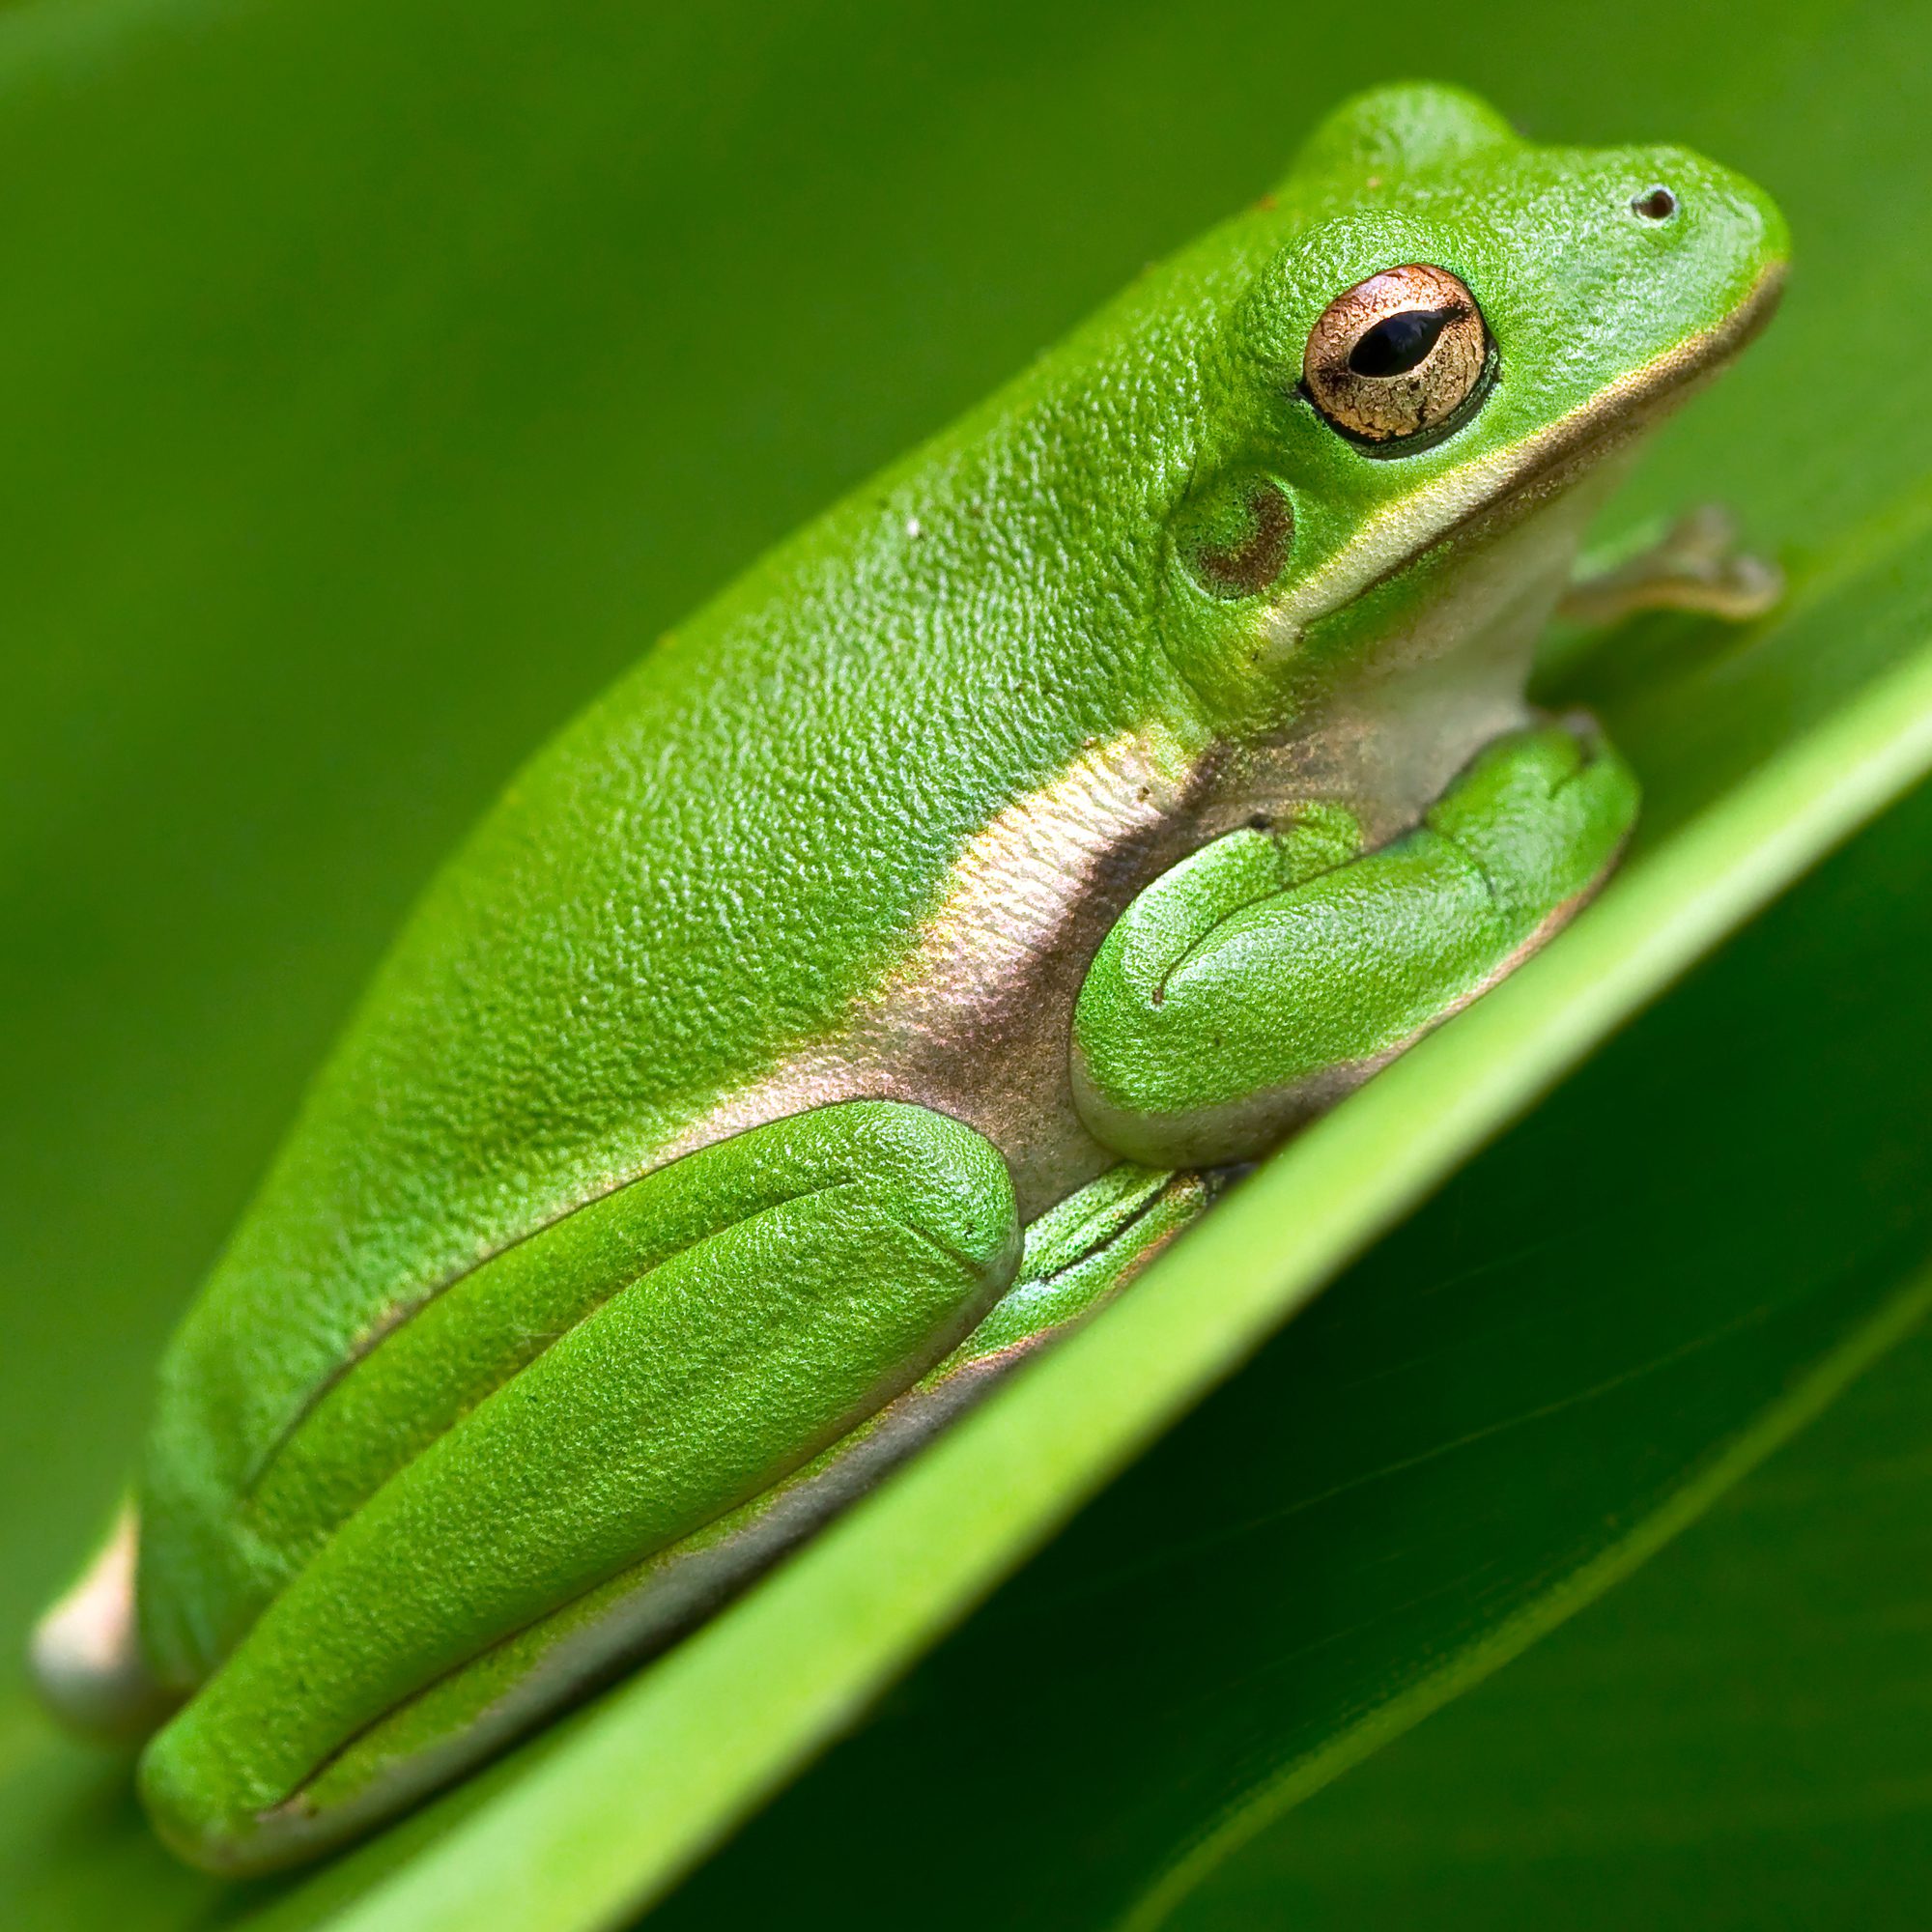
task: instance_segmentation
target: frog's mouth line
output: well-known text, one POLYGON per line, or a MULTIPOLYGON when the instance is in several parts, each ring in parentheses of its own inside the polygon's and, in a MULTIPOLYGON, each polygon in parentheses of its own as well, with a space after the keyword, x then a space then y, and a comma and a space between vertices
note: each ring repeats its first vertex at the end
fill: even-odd
POLYGON ((1580 406, 1532 437, 1445 472, 1402 509, 1372 519, 1358 539, 1277 604, 1266 620, 1269 639, 1278 650, 1291 646, 1306 628, 1398 575, 1424 554, 1451 541, 1495 534, 1553 497, 1617 445, 1634 440, 1730 362, 1768 324, 1782 293, 1787 265, 1780 261, 1768 266, 1740 303, 1719 324, 1687 337, 1648 362, 1608 384, 1580 406), (1418 502, 1425 529, 1418 538, 1413 529, 1418 502))

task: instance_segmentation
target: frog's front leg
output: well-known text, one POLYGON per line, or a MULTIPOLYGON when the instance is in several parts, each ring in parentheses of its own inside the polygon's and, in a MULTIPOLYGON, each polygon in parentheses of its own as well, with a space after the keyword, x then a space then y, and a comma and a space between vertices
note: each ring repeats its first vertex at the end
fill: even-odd
POLYGON ((141 1772, 146 1799, 166 1835, 200 1864, 258 1870, 340 1836, 304 1793, 339 1751, 427 1684, 781 1479, 938 1362, 977 1322, 1012 1278, 1020 1245, 1012 1187, 1002 1154, 972 1129, 916 1105, 857 1101, 819 1108, 699 1151, 572 1214, 465 1278, 460 1320, 438 1321, 448 1294, 428 1303, 342 1377, 281 1454, 302 1466, 282 1481, 284 1514, 351 1484, 370 1491, 318 1545, 216 1671, 150 1747, 141 1772), (415 1395, 408 1414, 438 1413, 440 1433, 384 1474, 395 1430, 354 1426, 357 1377, 398 1377, 415 1395))
POLYGON ((1235 831, 1177 866, 1139 897, 1112 930, 1091 968, 1076 1009, 1073 1056, 1075 1094, 1087 1125, 1109 1148, 1151 1166, 1196 1167, 1251 1158, 1492 983, 1577 908, 1612 864, 1635 813, 1637 789, 1630 770, 1589 726, 1562 724, 1513 734, 1488 747, 1414 830, 1382 849, 1311 872, 1307 829, 1235 831))
POLYGON ((1741 547, 1735 519, 1721 506, 1710 503, 1686 513, 1635 550, 1604 561, 1584 560, 1558 607, 1562 618, 1595 629, 1611 627, 1647 611, 1679 611, 1739 623, 1762 616, 1776 606, 1783 594, 1784 579, 1776 564, 1741 547))

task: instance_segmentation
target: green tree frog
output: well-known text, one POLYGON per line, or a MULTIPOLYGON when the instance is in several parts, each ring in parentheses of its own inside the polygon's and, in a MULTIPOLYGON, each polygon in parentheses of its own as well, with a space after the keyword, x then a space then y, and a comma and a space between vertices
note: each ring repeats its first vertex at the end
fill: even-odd
MULTIPOLYGON (((1524 697, 1532 644, 1570 584, 1580 535, 1637 439, 1767 319, 1785 270, 1785 228, 1759 189, 1685 150, 1536 147, 1463 92, 1401 85, 1354 99, 1318 129, 1282 186, 1135 284, 1008 387, 753 566, 527 764, 424 898, 375 980, 167 1355, 133 1503, 34 1645, 47 1700, 80 1723, 153 1727, 139 1779, 156 1828, 187 1859, 234 1872, 295 1861, 368 1829, 691 1627, 1041 1342, 1108 1300, 1220 1183, 1511 970, 1572 916, 1612 866, 1637 807, 1634 776, 1586 718, 1538 716, 1524 697)), ((1656 598, 1756 609, 1764 574, 1678 549, 1594 586, 1596 615, 1656 598)))

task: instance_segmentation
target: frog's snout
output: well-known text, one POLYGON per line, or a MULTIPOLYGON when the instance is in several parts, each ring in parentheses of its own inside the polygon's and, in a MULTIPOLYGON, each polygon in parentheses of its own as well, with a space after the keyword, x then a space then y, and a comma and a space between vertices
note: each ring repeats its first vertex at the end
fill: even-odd
POLYGON ((1617 199, 1616 215, 1636 247, 1694 259, 1733 284, 1740 297, 1763 284, 1776 285, 1781 278, 1790 251, 1788 228, 1776 203, 1755 183, 1685 148, 1631 150, 1614 171, 1611 188, 1617 199))
POLYGON ((1674 397, 1697 379, 1732 360, 1769 320, 1782 291, 1789 260, 1789 232, 1776 204, 1755 183, 1687 148, 1658 145, 1603 152, 1589 165, 1587 197, 1577 202, 1577 248, 1556 278, 1574 274, 1569 299, 1581 300, 1612 348, 1604 367, 1642 368, 1648 372, 1639 389, 1648 396, 1661 377, 1674 397))

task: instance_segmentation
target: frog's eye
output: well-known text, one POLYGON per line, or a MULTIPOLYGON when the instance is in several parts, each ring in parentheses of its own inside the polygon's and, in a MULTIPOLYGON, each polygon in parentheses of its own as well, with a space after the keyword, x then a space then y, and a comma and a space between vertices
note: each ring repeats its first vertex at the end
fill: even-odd
POLYGON ((1442 269, 1417 264, 1393 268, 1361 281, 1329 303, 1310 332, 1303 357, 1303 386, 1322 416, 1344 435, 1368 444, 1386 444, 1453 427, 1480 396, 1491 355, 1490 337, 1480 309, 1465 283, 1442 269))

